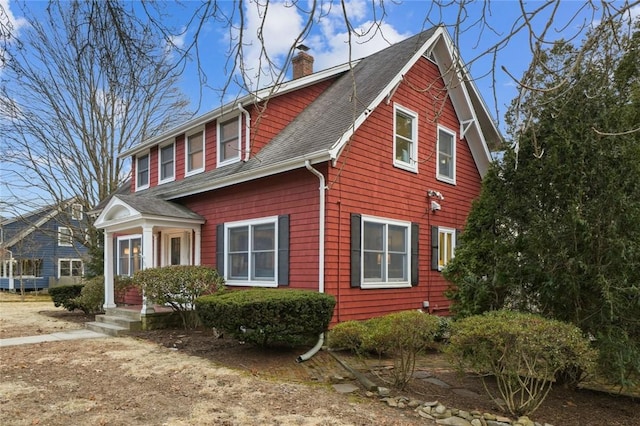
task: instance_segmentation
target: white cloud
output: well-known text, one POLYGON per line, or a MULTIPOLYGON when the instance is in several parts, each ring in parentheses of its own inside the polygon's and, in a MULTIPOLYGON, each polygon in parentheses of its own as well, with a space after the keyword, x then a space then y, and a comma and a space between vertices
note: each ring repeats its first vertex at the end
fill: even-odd
POLYGON ((5 52, 2 46, 6 43, 10 43, 13 39, 17 39, 19 34, 20 29, 27 25, 26 19, 19 17, 16 18, 10 8, 10 0, 0 0, 0 10, 4 10, 4 13, 0 13, 0 73, 4 62, 5 52))

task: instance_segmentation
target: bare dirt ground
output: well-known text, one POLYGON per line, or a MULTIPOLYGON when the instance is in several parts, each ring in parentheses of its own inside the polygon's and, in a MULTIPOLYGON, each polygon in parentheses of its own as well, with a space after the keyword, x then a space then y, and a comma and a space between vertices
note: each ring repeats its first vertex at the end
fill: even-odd
MULTIPOLYGON (((262 424, 275 425, 391 425, 434 424, 416 417, 412 410, 391 408, 373 398, 366 398, 364 389, 349 395, 335 393, 327 379, 336 374, 349 375, 325 352, 321 352, 305 364, 298 364, 294 361, 302 350, 261 350, 224 338, 218 339, 208 331, 160 330, 135 334, 130 337, 47 343, 14 347, 0 348, 0 425, 65 425, 69 424, 106 425, 245 425, 262 424)), ((573 391, 559 388, 554 389, 540 409, 531 416, 535 421, 561 426, 640 425, 640 402, 636 399, 585 390, 573 391)), ((417 370, 425 377, 436 378, 436 382, 414 379, 405 391, 391 393, 428 401, 438 400, 449 407, 501 414, 485 395, 482 383, 478 378, 458 375, 436 352, 421 358, 417 370)), ((0 338, 47 333, 82 327, 82 323, 94 319, 78 312, 70 313, 53 307, 52 303, 3 303, 0 298, 0 338)), ((340 357, 381 385, 389 378, 390 360, 361 360, 341 352, 340 357)))

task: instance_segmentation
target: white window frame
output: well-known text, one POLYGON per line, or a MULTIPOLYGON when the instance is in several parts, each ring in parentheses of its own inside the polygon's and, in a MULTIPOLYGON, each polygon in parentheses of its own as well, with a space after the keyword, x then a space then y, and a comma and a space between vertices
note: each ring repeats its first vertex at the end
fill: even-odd
POLYGON ((63 262, 69 262, 69 267, 70 275, 66 275, 63 277, 67 278, 71 278, 80 277, 84 276, 84 263, 82 259, 74 258, 64 258, 58 260, 58 272, 57 276, 58 278, 62 278, 61 271, 63 262), (81 265, 80 270, 80 274, 81 275, 77 276, 72 275, 73 267, 73 262, 80 262, 81 265))
POLYGON ((169 142, 171 143, 166 143, 158 147, 158 184, 161 184, 171 182, 175 180, 175 175, 176 155, 175 142, 169 142), (172 153, 172 167, 171 176, 163 178, 162 175, 163 167, 162 150, 171 147, 172 153))
MULTIPOLYGON (((447 265, 455 256, 456 240, 456 229, 445 227, 438 227, 438 270, 442 271, 447 265), (442 264, 440 261, 443 253, 448 253, 449 251, 447 245, 443 247, 441 243, 442 238, 440 237, 443 235, 446 237, 448 235, 450 236, 451 246, 452 246, 450 252, 451 254, 450 258, 445 258, 442 264)), ((445 244, 447 240, 445 237, 445 244)))
POLYGON ((76 203, 75 203, 71 205, 71 216, 72 220, 81 221, 83 218, 83 208, 82 204, 76 203))
POLYGON ((262 218, 224 223, 224 267, 226 284, 232 286, 274 287, 278 287, 278 249, 279 245, 278 236, 278 216, 271 216, 262 218), (269 224, 274 225, 274 271, 273 280, 252 280, 251 275, 253 267, 253 253, 251 245, 252 241, 252 235, 251 230, 253 226, 269 224), (248 264, 247 268, 248 274, 248 279, 234 279, 230 277, 231 266, 229 260, 229 245, 230 241, 229 234, 231 229, 236 228, 241 228, 247 226, 249 230, 248 241, 248 264))
MULTIPOLYGON (((17 264, 19 264, 20 272, 18 275, 24 278, 43 278, 43 271, 44 263, 42 258, 32 259, 34 258, 27 258, 25 259, 17 259, 17 264), (36 266, 39 260, 40 266, 39 270, 40 274, 34 274, 28 275, 24 273, 24 262, 32 262, 35 270, 35 272, 39 272, 37 266, 36 266)), ((15 278, 16 276, 16 270, 14 267, 13 272, 15 278)))
POLYGON ((206 134, 204 126, 202 126, 190 132, 185 135, 185 177, 200 173, 205 170, 206 160, 206 134), (189 149, 190 145, 190 138, 198 133, 202 133, 202 167, 195 169, 190 169, 189 149))
POLYGON ((418 151, 418 113, 394 103, 393 128, 393 166, 412 172, 417 173, 418 169, 417 155, 418 151), (411 144, 410 152, 407 153, 408 157, 407 161, 401 160, 397 158, 396 153, 397 148, 396 145, 398 137, 408 140, 408 139, 398 135, 396 131, 397 127, 397 118, 398 114, 404 115, 411 119, 412 123, 412 134, 413 138, 409 141, 411 144))
POLYGON ((58 246, 63 247, 72 247, 73 245, 73 231, 70 227, 59 226, 58 229, 58 246), (70 243, 66 242, 67 238, 71 241, 70 243), (64 230, 68 231, 68 234, 65 234, 64 230))
POLYGON ((148 152, 137 155, 135 160, 136 162, 135 173, 136 191, 143 190, 149 188, 150 184, 150 180, 151 160, 150 152, 146 151, 148 152), (147 166, 146 171, 147 177, 147 181, 144 185, 140 181, 140 170, 141 172, 140 164, 140 160, 146 157, 147 159, 147 166))
POLYGON ((456 132, 446 128, 442 126, 437 126, 437 134, 436 177, 438 180, 455 185, 456 183, 456 162, 457 140, 456 132), (450 135, 452 138, 452 151, 450 160, 451 162, 452 176, 443 175, 440 171, 441 157, 440 140, 440 136, 441 132, 450 135))
POLYGON ((241 115, 237 115, 235 116, 231 116, 223 117, 217 120, 217 153, 218 151, 217 160, 217 167, 239 162, 241 158, 242 132, 242 124, 241 115), (222 125, 227 124, 235 119, 237 126, 237 155, 231 158, 223 160, 222 157, 223 152, 222 145, 222 134, 221 129, 222 125))
POLYGON ((361 256, 360 269, 361 282, 360 285, 362 289, 400 288, 406 288, 411 287, 411 262, 412 258, 411 247, 411 222, 397 220, 365 215, 361 215, 360 250, 361 256), (389 280, 388 275, 388 266, 385 270, 385 278, 381 281, 365 280, 365 222, 385 225, 384 246, 384 253, 382 256, 383 259, 389 259, 388 245, 387 242, 389 225, 405 227, 406 231, 406 252, 405 250, 406 261, 405 265, 406 271, 406 280, 389 280))
MULTIPOLYGON (((143 248, 142 243, 142 234, 133 234, 117 237, 116 242, 116 251, 115 249, 116 257, 116 275, 122 276, 121 266, 120 259, 120 244, 122 241, 129 240, 129 247, 131 251, 131 249, 131 241, 138 239, 140 240, 140 266, 139 270, 143 269, 142 267, 143 263, 142 258, 142 252, 143 248)), ((129 270, 129 274, 125 276, 131 276, 134 274, 129 270)), ((129 261, 131 258, 131 252, 130 251, 129 257, 129 261)))

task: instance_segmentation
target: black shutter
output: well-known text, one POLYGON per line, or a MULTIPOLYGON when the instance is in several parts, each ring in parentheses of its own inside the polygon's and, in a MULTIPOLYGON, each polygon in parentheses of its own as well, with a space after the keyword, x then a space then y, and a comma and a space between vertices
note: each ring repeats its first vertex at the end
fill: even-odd
POLYGON ((350 261, 351 263, 350 267, 351 271, 351 287, 360 287, 361 283, 361 215, 352 213, 351 216, 351 227, 350 231, 351 257, 350 261))
POLYGON ((215 228, 217 229, 216 236, 216 268, 220 276, 224 277, 224 255, 225 251, 224 242, 224 224, 220 224, 215 228))
POLYGON ((411 286, 417 286, 419 282, 419 223, 412 223, 411 226, 411 286))
POLYGON ((431 229, 431 270, 438 270, 439 250, 439 231, 437 226, 432 226, 431 229))
POLYGON ((289 286, 289 215, 282 215, 278 217, 278 286, 289 286))

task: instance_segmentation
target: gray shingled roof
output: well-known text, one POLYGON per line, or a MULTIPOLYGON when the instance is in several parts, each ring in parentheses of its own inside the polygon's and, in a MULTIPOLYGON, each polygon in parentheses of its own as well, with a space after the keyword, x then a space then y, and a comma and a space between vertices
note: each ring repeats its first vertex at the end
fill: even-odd
POLYGON ((171 202, 158 199, 158 198, 145 195, 116 195, 115 197, 119 199, 143 215, 158 216, 192 220, 204 220, 204 218, 198 214, 181 205, 171 202))
POLYGON ((354 66, 353 71, 344 73, 261 150, 246 162, 240 162, 196 175, 183 180, 161 185, 144 191, 144 196, 156 196, 165 199, 171 199, 187 193, 196 193, 199 189, 213 181, 243 173, 257 172, 261 169, 298 158, 303 158, 315 153, 328 152, 339 139, 349 130, 356 118, 362 115, 367 107, 398 74, 416 52, 437 29, 434 27, 367 57, 363 59, 354 66))

